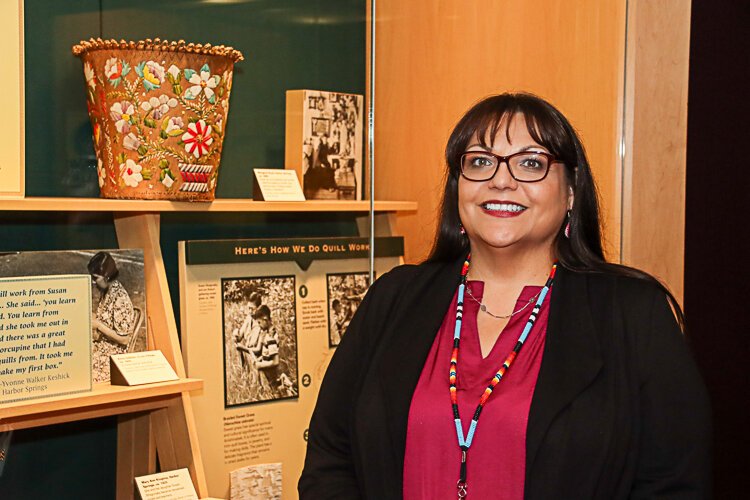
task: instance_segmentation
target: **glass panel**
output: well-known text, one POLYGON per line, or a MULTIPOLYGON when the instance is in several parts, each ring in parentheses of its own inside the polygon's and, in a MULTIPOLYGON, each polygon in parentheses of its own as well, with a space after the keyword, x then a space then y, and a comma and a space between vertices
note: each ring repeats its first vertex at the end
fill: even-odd
MULTIPOLYGON (((81 61, 71 54, 71 46, 89 37, 184 39, 189 42, 231 45, 244 52, 245 60, 236 66, 227 132, 216 197, 248 197, 252 191, 251 167, 284 167, 285 90, 304 88, 366 93, 366 23, 367 0, 160 0, 79 0, 70 3, 57 0, 25 0, 24 7, 25 60, 26 196, 98 196, 96 165, 86 107, 85 86, 81 61)), ((0 481, 0 490, 10 498, 110 498, 114 497, 116 436, 113 418, 15 432, 10 457, 0 481), (35 464, 56 474, 38 475, 39 467, 28 465, 35 464), (90 476, 92 480, 82 482, 75 479, 90 476)), ((172 213, 163 215, 161 245, 176 314, 179 306, 176 242, 181 239, 293 236, 350 236, 358 234, 353 214, 201 214, 172 213)), ((116 247, 111 214, 7 212, 0 217, 0 251, 116 247)))
POLYGON ((25 81, 25 144, 26 164, 25 175, 27 196, 98 196, 96 163, 87 111, 82 65, 71 53, 71 47, 82 39, 100 36, 99 0, 83 0, 75 2, 57 2, 53 0, 29 0, 24 3, 25 81))
POLYGON ((26 62, 26 112, 27 196, 97 196, 98 188, 91 132, 86 111, 82 65, 70 52, 71 46, 82 39, 97 37, 133 40, 152 38, 230 45, 242 51, 246 58, 236 66, 226 136, 216 197, 250 197, 253 167, 284 168, 284 144, 285 90, 306 88, 364 94, 366 73, 366 2, 362 0, 332 0, 311 2, 304 0, 103 0, 64 2, 52 0, 27 0, 25 4, 26 62))

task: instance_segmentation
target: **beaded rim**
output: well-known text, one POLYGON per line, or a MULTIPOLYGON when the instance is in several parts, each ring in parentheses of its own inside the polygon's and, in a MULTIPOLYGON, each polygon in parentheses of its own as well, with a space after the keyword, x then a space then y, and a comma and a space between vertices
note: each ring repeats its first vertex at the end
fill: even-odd
POLYGON ((236 63, 244 59, 242 53, 236 49, 222 45, 214 46, 209 43, 205 44, 201 44, 187 43, 183 40, 175 41, 162 40, 158 38, 135 41, 130 41, 122 40, 118 41, 114 39, 104 40, 100 38, 91 38, 87 41, 83 40, 78 44, 72 47, 72 51, 75 56, 81 57, 87 52, 98 50, 117 49, 146 50, 153 50, 169 52, 174 52, 193 53, 205 55, 225 56, 231 59, 236 63))

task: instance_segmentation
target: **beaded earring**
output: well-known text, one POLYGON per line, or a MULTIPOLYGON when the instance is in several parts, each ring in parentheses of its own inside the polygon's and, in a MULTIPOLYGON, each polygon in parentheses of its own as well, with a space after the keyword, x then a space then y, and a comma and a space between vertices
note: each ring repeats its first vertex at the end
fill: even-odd
POLYGON ((565 227, 564 232, 565 237, 569 239, 570 237, 571 226, 570 222, 571 212, 569 209, 567 212, 567 222, 565 227))

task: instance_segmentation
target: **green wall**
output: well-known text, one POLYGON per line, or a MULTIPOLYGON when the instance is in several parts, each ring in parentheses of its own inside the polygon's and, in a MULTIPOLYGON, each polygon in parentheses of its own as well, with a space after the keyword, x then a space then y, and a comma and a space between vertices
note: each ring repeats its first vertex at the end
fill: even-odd
POLYGON ((82 64, 71 52, 71 47, 82 39, 97 37, 133 40, 158 37, 163 39, 229 45, 242 51, 246 59, 235 66, 229 118, 217 192, 218 197, 249 197, 252 191, 251 172, 252 167, 283 168, 285 91, 289 89, 312 88, 365 94, 365 28, 366 2, 362 0, 252 0, 221 3, 214 0, 77 0, 71 3, 48 0, 25 0, 26 64, 26 152, 27 196, 97 196, 96 164, 86 110, 82 64))
MULTIPOLYGON (((26 111, 26 196, 98 196, 96 164, 86 109, 82 65, 71 53, 70 47, 82 39, 99 36, 120 39, 162 38, 233 46, 243 52, 246 60, 236 66, 224 149, 217 192, 217 197, 250 197, 252 167, 283 167, 285 89, 307 88, 365 93, 366 0, 236 0, 231 2, 211 0, 25 0, 26 111)), ((0 499, 109 499, 114 497, 116 437, 115 418, 108 418, 15 432, 0 484, 0 499)), ((174 306, 179 303, 177 280, 177 241, 185 239, 356 235, 353 214, 209 214, 167 213, 162 215, 162 249, 174 306)), ((102 248, 117 246, 111 213, 0 213, 0 251, 102 248)))

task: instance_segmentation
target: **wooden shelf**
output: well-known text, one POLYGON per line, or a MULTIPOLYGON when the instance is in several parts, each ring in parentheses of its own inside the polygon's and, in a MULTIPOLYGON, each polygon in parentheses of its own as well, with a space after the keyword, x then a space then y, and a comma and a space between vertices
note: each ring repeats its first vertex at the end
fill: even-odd
POLYGON ((182 393, 202 389, 203 380, 186 378, 180 380, 133 386, 113 386, 109 384, 95 384, 93 391, 10 403, 0 405, 0 432, 10 430, 49 425, 78 420, 152 410, 166 407, 182 393))
MULTIPOLYGON (((246 199, 220 199, 213 202, 178 202, 159 200, 115 200, 87 197, 20 197, 0 199, 0 211, 37 212, 112 212, 120 248, 142 248, 144 253, 144 268, 149 330, 153 335, 148 347, 161 350, 178 375, 183 378, 177 381, 130 387, 99 384, 90 392, 12 403, 0 404, 0 432, 116 415, 118 420, 117 485, 117 500, 131 500, 135 498, 133 477, 156 472, 156 456, 163 471, 187 467, 200 497, 208 497, 208 490, 193 412, 190 391, 202 389, 203 381, 186 378, 160 244, 160 221, 162 212, 269 213, 337 212, 357 214, 357 224, 362 235, 370 229, 365 225, 371 201, 314 200, 301 202, 265 202, 246 199)), ((417 202, 377 200, 373 203, 381 231, 387 226, 389 234, 393 234, 399 212, 413 212, 417 210, 417 202)))
MULTIPOLYGON (((0 199, 0 211, 74 211, 145 212, 168 212, 173 211, 196 212, 368 212, 370 208, 370 201, 313 200, 301 202, 267 202, 244 199, 218 199, 212 202, 180 202, 161 200, 118 200, 95 198, 52 197, 28 197, 15 199, 0 199)), ((407 201, 387 201, 377 200, 374 208, 376 212, 387 212, 416 211, 418 203, 407 201)))

